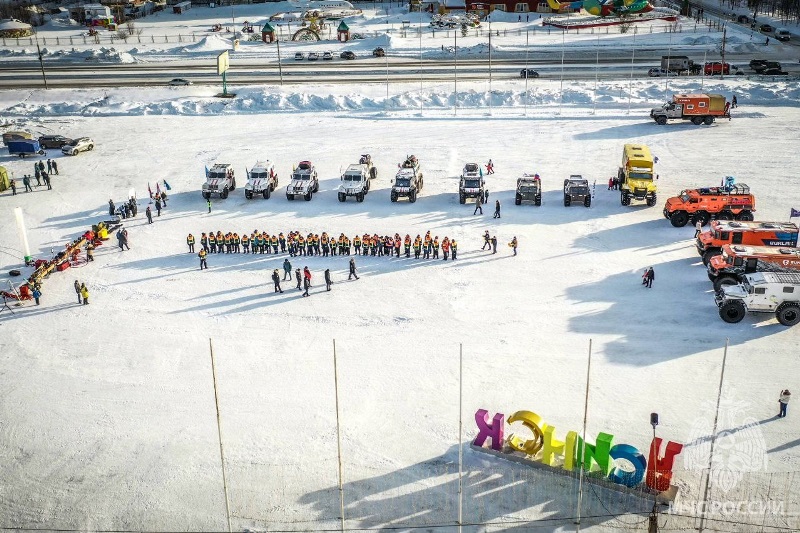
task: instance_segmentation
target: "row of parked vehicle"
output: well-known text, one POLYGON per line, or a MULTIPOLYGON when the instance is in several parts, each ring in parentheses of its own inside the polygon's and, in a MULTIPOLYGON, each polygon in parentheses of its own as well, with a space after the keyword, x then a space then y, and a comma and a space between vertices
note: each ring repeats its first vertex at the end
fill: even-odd
POLYGON ((88 137, 81 137, 73 139, 58 135, 45 135, 35 139, 32 133, 23 131, 11 131, 3 134, 3 143, 8 149, 10 155, 16 155, 23 158, 27 156, 44 155, 46 149, 60 149, 63 154, 68 155, 76 155, 83 151, 91 151, 94 147, 94 141, 88 137))
MULTIPOLYGON (((294 60, 301 61, 306 59, 309 61, 315 61, 320 59, 325 60, 333 60, 334 58, 332 51, 325 51, 321 54, 313 51, 307 54, 303 52, 296 52, 294 56, 294 60)), ((357 57, 355 53, 348 50, 346 50, 340 53, 340 59, 353 60, 357 57)), ((372 57, 385 57, 385 50, 381 47, 376 47, 372 52, 372 57)))

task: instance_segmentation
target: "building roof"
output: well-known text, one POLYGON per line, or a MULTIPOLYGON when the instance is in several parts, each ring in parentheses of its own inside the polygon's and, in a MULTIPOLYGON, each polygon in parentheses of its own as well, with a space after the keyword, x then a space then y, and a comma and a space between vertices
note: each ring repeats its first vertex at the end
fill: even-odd
POLYGON ((5 30, 29 30, 33 27, 31 25, 20 21, 16 19, 4 19, 0 21, 0 31, 5 30))

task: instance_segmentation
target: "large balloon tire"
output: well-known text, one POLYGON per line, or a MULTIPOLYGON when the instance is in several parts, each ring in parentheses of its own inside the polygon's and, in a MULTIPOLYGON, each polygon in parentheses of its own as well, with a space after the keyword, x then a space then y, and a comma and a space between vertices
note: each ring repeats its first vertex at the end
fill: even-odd
POLYGON ((727 323, 737 323, 741 321, 746 314, 744 303, 739 300, 732 300, 725 303, 720 307, 719 312, 720 317, 727 323))

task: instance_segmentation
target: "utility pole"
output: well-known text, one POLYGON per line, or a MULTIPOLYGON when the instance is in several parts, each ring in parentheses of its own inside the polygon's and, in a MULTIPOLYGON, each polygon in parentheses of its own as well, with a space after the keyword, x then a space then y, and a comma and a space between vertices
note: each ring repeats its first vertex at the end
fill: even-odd
POLYGON ((43 55, 41 51, 38 39, 38 32, 35 32, 37 49, 38 58, 43 78, 44 86, 45 89, 48 89, 46 77, 45 72, 43 65, 43 55))
POLYGON ((724 78, 725 68, 725 57, 726 35, 726 28, 723 27, 723 36, 721 46, 721 56, 722 60, 721 71, 721 79, 724 78))

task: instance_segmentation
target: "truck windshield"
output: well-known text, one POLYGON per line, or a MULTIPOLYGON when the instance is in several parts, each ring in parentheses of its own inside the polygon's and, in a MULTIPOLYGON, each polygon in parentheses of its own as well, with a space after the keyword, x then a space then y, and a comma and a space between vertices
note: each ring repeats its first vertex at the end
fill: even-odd
POLYGON ((629 174, 629 178, 631 179, 640 180, 652 180, 652 174, 650 173, 638 171, 634 172, 635 171, 631 171, 629 174))
POLYGON ((209 174, 209 178, 214 179, 225 179, 227 174, 223 171, 210 171, 209 174))
POLYGON ((531 192, 535 192, 535 187, 532 185, 522 185, 520 187, 519 186, 520 192, 527 193, 531 192))
POLYGON ((267 177, 267 173, 265 172, 251 172, 250 177, 252 179, 266 179, 267 177))
POLYGON ((690 201, 690 196, 684 191, 682 191, 680 195, 680 197, 681 201, 685 203, 690 201))
POLYGON ((307 180, 311 179, 309 174, 295 173, 293 175, 293 179, 296 180, 307 180))
POLYGON ((476 179, 466 179, 465 182, 464 187, 467 188, 480 188, 480 180, 476 179))
POLYGON ((397 178, 396 181, 396 186, 399 187, 410 187, 410 179, 406 178, 397 178))
POLYGON ((357 174, 345 174, 344 177, 344 181, 354 181, 356 182, 361 181, 361 176, 357 174))
POLYGON ((725 251, 722 252, 721 256, 723 260, 726 264, 733 264, 733 258, 725 251))
POLYGON ((588 193, 588 187, 584 187, 582 186, 576 187, 574 186, 570 188, 570 193, 572 194, 583 195, 587 195, 588 193))

